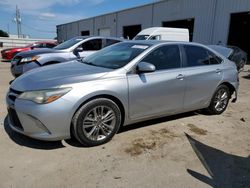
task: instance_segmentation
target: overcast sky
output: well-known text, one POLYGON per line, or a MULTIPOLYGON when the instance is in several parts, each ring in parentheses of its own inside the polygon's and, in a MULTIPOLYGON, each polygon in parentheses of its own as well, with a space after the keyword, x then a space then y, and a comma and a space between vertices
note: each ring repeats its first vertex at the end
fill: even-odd
POLYGON ((128 8, 145 4, 152 2, 154 0, 0 0, 0 29, 8 32, 8 30, 10 34, 17 34, 16 24, 14 21, 16 5, 18 5, 21 13, 22 29, 22 34, 26 34, 33 38, 54 38, 56 35, 56 25, 73 21, 107 13, 128 8))

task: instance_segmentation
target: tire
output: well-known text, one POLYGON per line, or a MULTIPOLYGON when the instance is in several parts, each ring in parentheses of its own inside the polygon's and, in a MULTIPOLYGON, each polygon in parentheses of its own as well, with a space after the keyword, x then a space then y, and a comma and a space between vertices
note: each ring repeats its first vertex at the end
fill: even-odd
POLYGON ((111 140, 114 135, 116 134, 119 129, 122 119, 120 110, 116 103, 111 100, 104 98, 97 98, 99 99, 94 99, 83 105, 75 114, 72 120, 74 135, 79 142, 85 146, 92 147, 90 146, 95 146, 103 144, 111 140))
POLYGON ((229 88, 225 85, 220 85, 216 90, 214 94, 210 103, 209 107, 206 109, 209 114, 214 115, 218 115, 223 113, 226 109, 228 105, 230 97, 230 93, 229 88))
POLYGON ((243 70, 244 66, 246 63, 247 62, 243 59, 242 58, 239 64, 238 71, 239 71, 243 70))

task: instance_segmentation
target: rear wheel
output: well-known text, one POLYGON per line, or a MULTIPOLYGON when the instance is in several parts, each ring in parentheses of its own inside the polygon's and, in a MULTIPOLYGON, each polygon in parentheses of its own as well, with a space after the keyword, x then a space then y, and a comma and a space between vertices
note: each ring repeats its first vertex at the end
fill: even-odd
POLYGON ((98 98, 100 99, 95 99, 87 103, 80 108, 76 113, 73 118, 73 129, 75 137, 77 138, 79 142, 86 146, 95 146, 103 144, 111 140, 118 130, 120 126, 121 122, 121 113, 119 107, 112 101, 108 99, 102 98, 98 98))
POLYGON ((230 93, 229 88, 225 85, 220 85, 217 89, 215 93, 214 94, 209 107, 208 106, 207 111, 211 114, 215 115, 223 113, 226 109, 228 105, 230 97, 230 93))

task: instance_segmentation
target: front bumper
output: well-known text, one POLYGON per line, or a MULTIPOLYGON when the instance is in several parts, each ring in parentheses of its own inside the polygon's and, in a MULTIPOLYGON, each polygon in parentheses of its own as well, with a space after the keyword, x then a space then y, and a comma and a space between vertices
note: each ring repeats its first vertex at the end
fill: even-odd
POLYGON ((7 60, 11 60, 13 56, 9 53, 3 52, 1 52, 1 55, 2 59, 7 60))
POLYGON ((70 138, 70 126, 71 122, 70 104, 69 102, 63 99, 59 99, 49 104, 44 104, 40 105, 26 100, 22 100, 17 98, 13 100, 13 96, 11 91, 7 94, 6 101, 8 112, 8 122, 12 130, 22 134, 36 139, 50 141, 54 141, 59 140, 66 139, 70 138), (65 105, 68 108, 64 108, 65 105))

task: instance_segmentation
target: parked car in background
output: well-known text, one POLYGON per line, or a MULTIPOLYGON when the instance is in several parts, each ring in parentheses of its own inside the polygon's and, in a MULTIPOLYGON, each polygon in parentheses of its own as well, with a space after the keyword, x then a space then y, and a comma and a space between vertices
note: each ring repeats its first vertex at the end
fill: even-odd
POLYGON ((238 74, 235 64, 222 55, 203 45, 192 43, 155 41, 131 41, 116 44, 103 49, 81 60, 44 67, 26 73, 13 81, 6 97, 10 127, 15 131, 34 138, 44 140, 57 140, 66 139, 74 136, 83 144, 89 146, 99 145, 108 142, 118 130, 120 126, 155 118, 200 109, 205 109, 211 114, 221 114, 226 110, 229 100, 235 95, 234 101, 236 101, 238 86, 238 74))
POLYGON ((157 40, 176 41, 183 41, 188 42, 189 40, 189 30, 187 29, 177 28, 159 27, 152 27, 143 30, 136 35, 133 40, 157 40))
POLYGON ((243 50, 238 47, 234 46, 228 46, 214 45, 210 45, 208 46, 217 51, 226 57, 230 60, 234 62, 235 62, 236 66, 237 66, 237 70, 239 71, 243 70, 244 67, 247 62, 247 53, 243 51, 243 50))
POLYGON ((6 60, 10 60, 17 54, 21 52, 29 51, 37 48, 52 48, 56 46, 57 44, 56 42, 50 41, 42 41, 40 42, 36 42, 28 45, 24 47, 20 47, 12 48, 5 49, 1 51, 2 59, 6 60))
POLYGON ((26 72, 32 69, 37 68, 43 66, 59 63, 71 60, 83 58, 103 48, 116 43, 123 41, 123 39, 117 38, 108 37, 92 36, 79 36, 81 37, 76 37, 69 40, 65 42, 60 44, 52 49, 43 49, 20 53, 14 57, 11 63, 11 71, 13 76, 17 77, 26 72))

